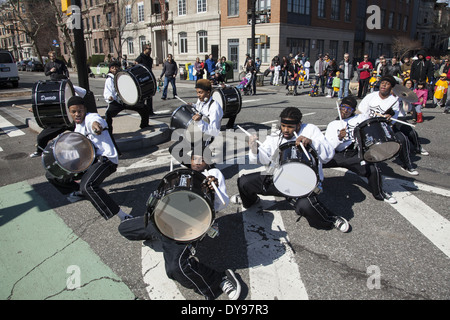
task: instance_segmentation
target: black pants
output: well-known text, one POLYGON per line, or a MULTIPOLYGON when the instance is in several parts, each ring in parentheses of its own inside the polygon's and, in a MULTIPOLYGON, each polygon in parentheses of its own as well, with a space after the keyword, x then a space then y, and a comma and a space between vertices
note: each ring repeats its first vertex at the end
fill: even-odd
POLYGON ((362 98, 366 95, 368 91, 368 87, 370 79, 371 78, 368 78, 364 79, 360 79, 359 81, 358 98, 362 98))
POLYGON ((45 148, 47 146, 48 142, 55 138, 62 133, 68 130, 73 131, 74 130, 74 126, 52 127, 51 126, 45 128, 38 134, 37 139, 37 152, 42 152, 45 148))
MULTIPOLYGON (((413 127, 396 122, 395 122, 393 126, 394 133, 395 132, 402 132, 404 136, 408 139, 413 148, 415 153, 420 153, 421 149, 421 146, 417 132, 415 131, 413 127)), ((398 119, 401 120, 406 121, 403 119, 398 119)))
POLYGON ((46 177, 50 183, 57 188, 59 192, 65 195, 75 191, 81 191, 82 193, 92 204, 105 220, 107 220, 117 214, 120 209, 116 203, 100 186, 103 181, 110 175, 116 171, 117 165, 105 157, 97 157, 95 162, 90 166, 86 172, 82 174, 80 183, 78 183, 72 178, 56 178, 47 171, 46 173, 46 177))
POLYGON ((199 262, 191 250, 196 248, 199 241, 195 241, 189 244, 176 242, 162 235, 157 230, 153 223, 149 222, 146 228, 143 216, 125 220, 121 222, 118 228, 120 234, 129 240, 136 241, 141 241, 159 238, 162 242, 162 246, 165 263, 166 273, 169 278, 179 283, 188 289, 192 289, 199 294, 203 295, 208 301, 217 298, 222 292, 220 285, 226 272, 219 272, 199 262))
POLYGON ((325 164, 323 164, 323 168, 331 168, 340 167, 345 168, 355 173, 360 176, 367 177, 371 192, 375 199, 379 200, 383 200, 382 177, 379 169, 375 163, 366 163, 365 165, 361 165, 361 160, 358 156, 358 151, 353 149, 351 150, 345 150, 342 152, 336 152, 332 160, 325 164))
MULTIPOLYGON (((238 180, 238 185, 239 193, 245 208, 248 208, 254 204, 257 200, 259 195, 268 195, 284 197, 276 188, 272 182, 271 176, 265 175, 257 172, 241 176, 238 180)), ((315 193, 311 192, 308 196, 295 199, 294 207, 297 214, 305 217, 311 227, 318 229, 323 229, 328 230, 334 227, 335 216, 326 208, 320 203, 315 193)))
POLYGON ((113 128, 112 124, 113 122, 113 118, 117 116, 120 112, 126 109, 129 110, 133 110, 139 113, 141 119, 140 128, 148 126, 149 122, 149 118, 150 112, 148 106, 143 104, 138 104, 134 106, 130 106, 116 102, 117 101, 111 101, 108 105, 105 115, 105 119, 108 125, 108 129, 110 133, 111 137, 112 137, 113 128))
POLYGON ((400 159, 402 167, 410 169, 412 168, 412 162, 410 156, 411 149, 410 147, 410 143, 407 137, 399 128, 400 127, 393 126, 393 129, 395 136, 399 142, 401 146, 398 154, 398 158, 400 159))

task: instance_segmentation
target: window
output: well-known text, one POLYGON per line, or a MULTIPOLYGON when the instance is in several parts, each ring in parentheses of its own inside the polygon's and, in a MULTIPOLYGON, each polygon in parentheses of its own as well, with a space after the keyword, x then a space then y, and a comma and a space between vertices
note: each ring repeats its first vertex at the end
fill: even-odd
POLYGON ((207 39, 207 31, 200 31, 197 33, 198 45, 198 53, 206 53, 208 52, 207 39))
POLYGON ((228 0, 228 16, 235 16, 239 15, 239 0, 228 0))
POLYGON ((324 18, 326 17, 325 6, 325 0, 319 0, 318 3, 318 17, 320 18, 324 18))
POLYGON ((97 15, 97 25, 99 29, 101 24, 100 21, 100 15, 97 15))
POLYGON ((340 20, 340 0, 332 0, 331 5, 331 19, 336 20, 340 20))
POLYGON ((206 9, 207 5, 206 1, 208 0, 197 0, 197 13, 205 12, 207 11, 206 9))
POLYGON ((397 29, 400 30, 402 25, 402 14, 398 14, 397 25, 397 29))
POLYGON ((146 44, 147 44, 146 39, 146 37, 144 36, 140 36, 139 38, 140 52, 141 52, 145 51, 143 49, 146 44))
POLYGON ((114 52, 114 40, 113 38, 109 38, 108 41, 109 51, 112 55, 114 52))
POLYGON ((309 53, 310 45, 310 41, 309 39, 295 38, 287 38, 287 45, 288 51, 294 53, 294 55, 300 52, 304 52, 306 56, 309 56, 310 52, 309 53))
POLYGON ((269 10, 271 7, 271 0, 257 0, 256 3, 256 11, 269 10))
POLYGON ((403 20, 403 31, 406 32, 408 28, 408 16, 405 16, 403 20))
POLYGON ((324 52, 324 40, 317 40, 317 51, 319 54, 323 54, 324 52))
POLYGON ((180 54, 184 53, 188 53, 187 44, 187 33, 185 32, 181 32, 183 33, 179 33, 179 52, 180 54))
POLYGON ((96 39, 94 39, 94 53, 98 53, 99 52, 98 49, 98 40, 96 39))
POLYGON ((134 55, 134 49, 133 40, 132 38, 128 38, 127 40, 128 50, 128 54, 132 55, 133 53, 134 55))
POLYGON ((107 25, 108 27, 112 27, 112 13, 110 12, 108 12, 106 16, 107 21, 107 25))
POLYGON ((178 14, 179 16, 186 15, 186 0, 178 0, 178 14))
POLYGON ((99 53, 103 53, 103 39, 99 38, 101 39, 98 39, 99 45, 99 53))
POLYGON ((394 13, 392 12, 389 13, 388 27, 389 29, 393 29, 394 19, 394 13))
POLYGON ((352 1, 350 0, 346 0, 345 3, 344 21, 347 22, 351 22, 351 15, 352 1))
POLYGON ((138 22, 143 22, 145 20, 144 11, 144 4, 145 3, 141 2, 137 4, 138 14, 138 22))
POLYGON ((349 41, 343 41, 343 46, 344 54, 347 53, 349 53, 349 41))
POLYGON ((95 16, 92 16, 92 29, 96 29, 96 23, 95 16))
POLYGON ((338 57, 339 52, 338 51, 338 47, 339 41, 335 40, 330 40, 330 58, 335 59, 339 58, 338 57))
MULTIPOLYGON (((262 44, 255 45, 255 53, 256 57, 259 57, 262 63, 267 63, 271 61, 272 57, 270 57, 270 39, 271 38, 267 37, 267 41, 266 43, 261 45, 262 44)), ((247 41, 247 52, 250 53, 251 51, 251 47, 252 43, 250 38, 248 38, 247 41)))
POLYGON ((310 13, 310 0, 288 0, 288 12, 296 13, 301 14, 309 15, 310 13))
POLYGON ((127 5, 125 8, 125 23, 128 24, 132 22, 131 17, 131 5, 127 5))

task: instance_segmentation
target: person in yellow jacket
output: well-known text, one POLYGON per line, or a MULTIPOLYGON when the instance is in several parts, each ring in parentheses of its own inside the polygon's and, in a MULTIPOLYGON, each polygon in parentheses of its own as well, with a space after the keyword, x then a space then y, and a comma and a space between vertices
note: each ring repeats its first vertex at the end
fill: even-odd
POLYGON ((436 82, 435 86, 434 99, 433 97, 434 103, 435 105, 440 107, 441 108, 445 105, 447 98, 448 85, 447 74, 443 73, 440 75, 440 79, 436 82))

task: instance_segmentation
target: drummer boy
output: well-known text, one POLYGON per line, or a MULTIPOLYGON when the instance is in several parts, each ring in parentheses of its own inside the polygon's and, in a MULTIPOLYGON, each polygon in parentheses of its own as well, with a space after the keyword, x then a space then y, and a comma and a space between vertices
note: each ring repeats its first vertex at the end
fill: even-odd
MULTIPOLYGON (((334 155, 334 149, 325 138, 318 127, 312 124, 301 123, 302 113, 298 108, 292 107, 288 107, 283 110, 280 115, 281 123, 281 130, 274 132, 258 147, 257 144, 257 137, 254 136, 249 139, 249 146, 250 150, 249 159, 254 162, 257 160, 262 164, 273 166, 278 165, 271 160, 276 156, 281 145, 290 142, 294 140, 298 148, 302 143, 305 147, 311 145, 315 150, 319 158, 319 163, 318 168, 320 182, 324 177, 322 167, 322 163, 326 163, 332 159, 334 155)), ((343 217, 335 215, 322 205, 317 197, 318 191, 313 190, 306 196, 295 198, 285 198, 293 204, 297 214, 306 218, 310 226, 317 229, 323 229, 327 230, 335 228, 342 232, 347 232, 349 228, 349 223, 343 217)), ((273 182, 272 175, 264 173, 257 172, 241 176, 238 180, 238 187, 239 193, 231 197, 230 201, 237 204, 242 204, 244 208, 248 208, 256 204, 259 200, 258 195, 270 195, 284 197, 284 195, 277 190, 273 182)), ((300 171, 297 177, 292 177, 297 179, 301 183, 302 175, 300 171)))
MULTIPOLYGON (((107 128, 106 122, 98 113, 88 113, 86 108, 84 99, 78 96, 74 96, 69 99, 68 104, 69 114, 73 119, 75 126, 74 132, 80 133, 85 136, 91 141, 95 151, 95 158, 93 164, 81 176, 81 182, 75 181, 75 178, 58 178, 53 176, 47 170, 46 177, 51 184, 61 193, 65 195, 70 195, 66 198, 71 202, 76 202, 85 199, 89 200, 104 219, 107 220, 117 214, 122 219, 130 216, 123 212, 116 203, 100 186, 103 181, 110 175, 115 172, 118 164, 118 154, 107 128)), ((79 175, 76 179, 80 179, 79 175)))
MULTIPOLYGON (((230 269, 223 271, 216 271, 201 263, 195 255, 195 249, 200 240, 197 240, 188 244, 175 241, 161 235, 155 227, 153 223, 145 224, 143 217, 135 217, 121 222, 118 228, 120 234, 129 240, 161 240, 164 256, 166 273, 169 278, 178 282, 183 286, 193 290, 208 300, 216 299, 219 295, 223 293, 227 294, 230 300, 236 300, 240 297, 241 286, 233 271, 230 269)), ((225 184, 225 179, 220 170, 209 164, 204 160, 202 148, 193 148, 190 160, 190 164, 186 164, 186 167, 190 167, 193 171, 201 172, 206 176, 205 181, 211 189, 214 189, 213 182, 217 187, 217 191, 221 195, 215 194, 215 198, 214 207, 216 211, 222 210, 228 205, 229 201, 225 184), (220 198, 225 201, 223 203, 220 198)))

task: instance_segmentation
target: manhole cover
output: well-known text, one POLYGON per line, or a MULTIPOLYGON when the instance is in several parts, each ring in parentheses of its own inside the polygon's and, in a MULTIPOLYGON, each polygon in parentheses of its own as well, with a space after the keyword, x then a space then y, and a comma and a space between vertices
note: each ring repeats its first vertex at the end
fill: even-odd
POLYGON ((21 152, 23 153, 15 153, 8 155, 3 158, 6 160, 15 160, 25 158, 29 156, 27 155, 29 154, 21 152))

